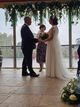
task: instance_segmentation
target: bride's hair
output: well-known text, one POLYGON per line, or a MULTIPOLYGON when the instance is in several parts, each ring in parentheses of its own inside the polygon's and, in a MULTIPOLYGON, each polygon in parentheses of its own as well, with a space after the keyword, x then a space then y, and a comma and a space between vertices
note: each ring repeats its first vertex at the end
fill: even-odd
POLYGON ((50 15, 50 20, 51 20, 53 25, 57 25, 58 23, 58 21, 57 17, 52 15, 51 17, 50 15))

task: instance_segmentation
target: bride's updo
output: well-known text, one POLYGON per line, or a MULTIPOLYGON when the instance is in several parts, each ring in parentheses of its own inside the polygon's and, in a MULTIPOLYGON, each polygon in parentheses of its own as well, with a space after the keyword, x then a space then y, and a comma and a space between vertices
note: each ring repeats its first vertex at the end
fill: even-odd
POLYGON ((50 16, 49 20, 50 24, 55 25, 59 24, 58 23, 58 20, 56 16, 50 16))

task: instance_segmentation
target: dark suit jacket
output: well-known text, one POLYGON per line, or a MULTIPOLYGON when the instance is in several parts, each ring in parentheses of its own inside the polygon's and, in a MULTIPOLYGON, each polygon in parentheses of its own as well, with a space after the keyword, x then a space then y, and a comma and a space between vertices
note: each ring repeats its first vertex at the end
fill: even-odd
POLYGON ((80 60, 80 44, 77 50, 77 52, 80 60))
POLYGON ((21 29, 21 34, 22 42, 22 46, 21 47, 25 49, 33 49, 37 46, 34 44, 39 41, 38 40, 34 38, 33 34, 30 29, 27 25, 28 24, 24 24, 21 29))

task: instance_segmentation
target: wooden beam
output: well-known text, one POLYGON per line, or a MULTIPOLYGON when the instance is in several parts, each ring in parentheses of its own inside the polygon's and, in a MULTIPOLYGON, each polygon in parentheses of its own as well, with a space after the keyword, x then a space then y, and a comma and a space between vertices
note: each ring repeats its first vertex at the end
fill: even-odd
MULTIPOLYGON (((15 2, 36 2, 40 1, 45 2, 58 1, 56 0, 0 0, 0 4, 2 1, 2 3, 6 2, 4 3, 15 2)), ((57 0, 62 3, 66 2, 66 0, 57 0)), ((71 0, 69 0, 69 1, 70 1, 71 0)))
MULTIPOLYGON (((34 3, 40 1, 45 2, 58 1, 56 0, 0 0, 0 8, 4 8, 8 5, 14 3, 22 3, 33 2, 34 3)), ((66 4, 66 0, 57 0, 63 4, 66 4)), ((69 0, 69 1, 70 1, 71 0, 69 0)))
MULTIPOLYGON (((23 3, 32 2, 43 1, 43 0, 0 0, 0 8, 4 8, 8 5, 14 3, 23 3)), ((50 0, 44 0, 45 3, 46 2, 50 2, 50 0)))
MULTIPOLYGON (((31 1, 32 2, 43 1, 43 0, 4 0, 0 0, 0 2, 30 2, 31 1)), ((45 0, 44 1, 44 2, 47 1, 53 1, 51 0, 45 0)), ((56 0, 54 0, 54 1, 55 1, 56 0)))

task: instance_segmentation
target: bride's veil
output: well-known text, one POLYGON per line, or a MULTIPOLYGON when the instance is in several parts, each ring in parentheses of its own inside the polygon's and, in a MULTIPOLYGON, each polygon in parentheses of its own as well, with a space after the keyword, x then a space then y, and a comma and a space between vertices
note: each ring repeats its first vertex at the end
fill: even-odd
MULTIPOLYGON (((54 39, 55 39, 53 43, 55 44, 52 45, 55 45, 55 51, 56 63, 55 61, 56 65, 57 71, 56 69, 57 73, 57 77, 63 79, 67 79, 76 78, 76 76, 72 73, 71 73, 69 69, 66 68, 64 59, 62 54, 62 50, 60 44, 60 42, 57 36, 55 36, 54 39), (55 42, 56 43, 54 43, 54 42, 55 42)), ((57 32, 58 34, 58 30, 57 28, 57 32)))

